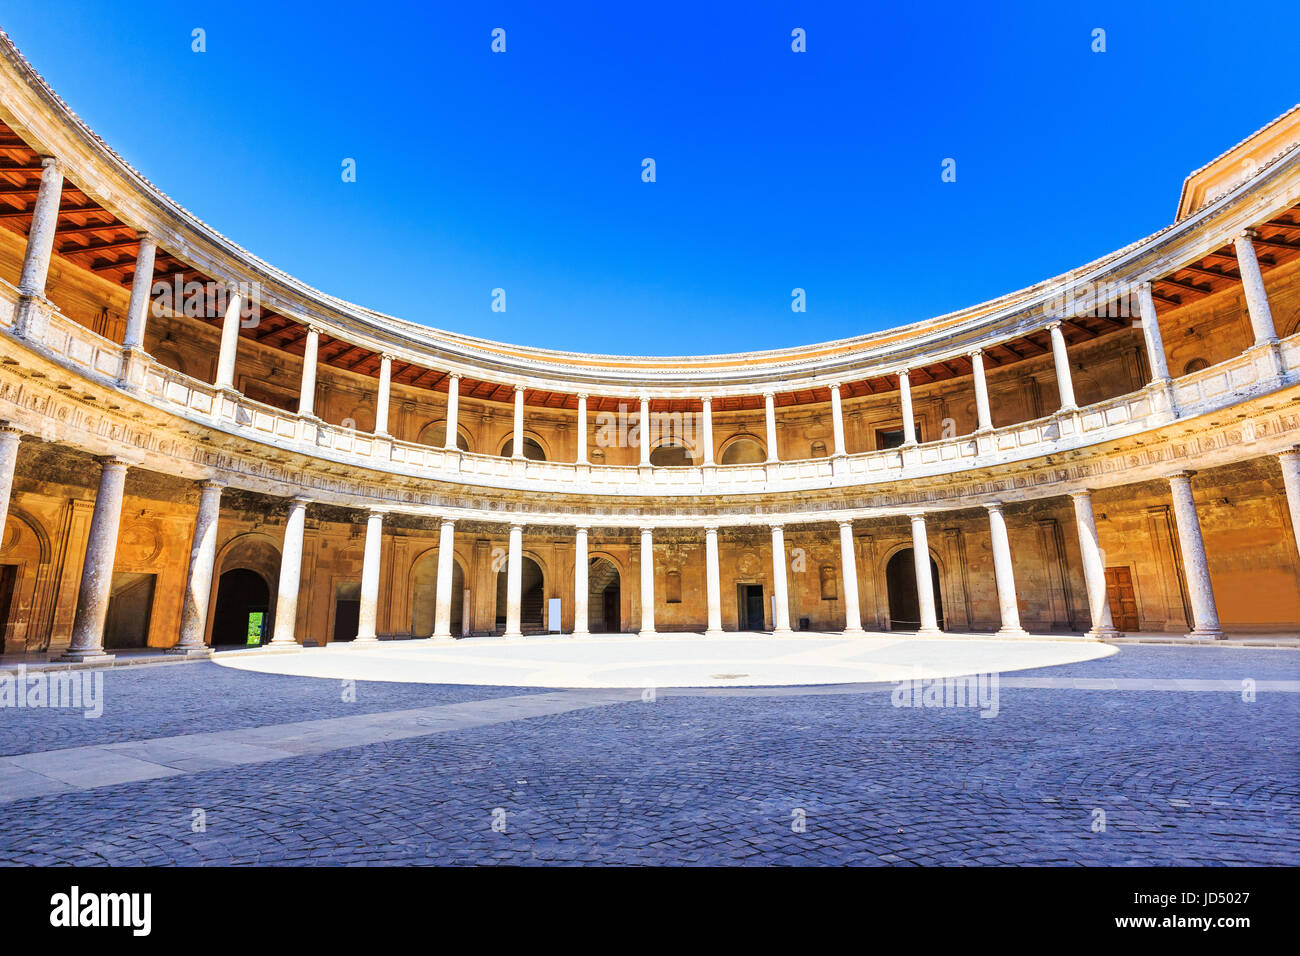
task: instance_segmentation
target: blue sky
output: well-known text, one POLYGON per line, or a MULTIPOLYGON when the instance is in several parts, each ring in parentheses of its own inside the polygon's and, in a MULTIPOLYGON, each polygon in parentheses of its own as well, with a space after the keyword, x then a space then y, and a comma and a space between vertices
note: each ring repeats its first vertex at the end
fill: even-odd
POLYGON ((326 292, 425 324, 506 341, 583 351, 678 355, 777 347, 861 334, 971 305, 1074 267, 1169 224, 1184 176, 1294 104, 1297 90, 1280 38, 1300 36, 1300 3, 1228 10, 1221 3, 817 4, 331 3, 2 0, 0 25, 68 103, 132 164, 185 207, 248 249, 326 292), (790 51, 795 27, 807 31, 807 53, 790 51), (806 289, 807 313, 789 309, 795 287, 806 289), (507 312, 491 311, 492 289, 505 288, 507 312), (194 28, 206 30, 207 53, 191 52, 194 28), (506 29, 506 53, 489 50, 496 27, 506 29), (1106 30, 1106 53, 1090 51, 1094 28, 1106 30), (956 159, 956 183, 940 181, 945 158, 956 159), (356 160, 357 182, 342 182, 343 159, 356 160), (645 157, 656 161, 657 182, 640 180, 645 157))

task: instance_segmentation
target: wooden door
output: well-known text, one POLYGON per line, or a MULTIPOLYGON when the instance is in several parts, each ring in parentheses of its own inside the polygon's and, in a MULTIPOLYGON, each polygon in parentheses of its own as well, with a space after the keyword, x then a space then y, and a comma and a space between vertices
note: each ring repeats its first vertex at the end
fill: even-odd
POLYGON ((1110 567, 1105 570, 1107 595, 1113 622, 1116 628, 1124 632, 1139 631, 1139 619, 1131 569, 1127 567, 1110 567))

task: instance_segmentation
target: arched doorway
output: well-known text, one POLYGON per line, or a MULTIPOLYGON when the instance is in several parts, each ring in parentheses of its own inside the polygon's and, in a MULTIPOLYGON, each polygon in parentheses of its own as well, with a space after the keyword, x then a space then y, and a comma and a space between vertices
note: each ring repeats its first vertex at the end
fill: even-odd
POLYGON ((687 467, 693 465, 693 460, 689 451, 685 446, 678 444, 662 444, 652 450, 650 456, 650 463, 657 467, 687 467))
POLYGON ((212 646, 255 646, 270 641, 272 626, 269 587, 261 575, 249 569, 239 568, 224 572, 219 579, 212 629, 212 646))
MULTIPOLYGON (((438 557, 436 549, 431 549, 418 558, 412 568, 410 591, 412 603, 411 635, 416 638, 427 638, 434 632, 436 605, 436 582, 438 557)), ((453 558, 452 569, 450 631, 453 636, 460 636, 462 632, 464 583, 464 573, 459 562, 453 558)))
MULTIPOLYGON (((886 568, 886 577, 891 631, 915 631, 920 629, 920 611, 913 549, 906 548, 896 553, 889 561, 886 568)), ((932 557, 930 563, 938 626, 942 629, 944 620, 939 572, 932 557)))
POLYGON ((757 440, 748 436, 742 436, 734 439, 724 447, 719 463, 724 465, 741 464, 754 464, 766 462, 766 453, 762 444, 757 440))
POLYGON ((605 557, 591 558, 588 574, 588 630, 594 633, 618 633, 621 629, 621 584, 619 572, 614 563, 605 557))
MULTIPOLYGON (((525 436, 523 440, 523 457, 528 460, 539 461, 547 461, 546 455, 540 443, 531 437, 525 436)), ((514 444, 512 438, 506 441, 501 452, 502 457, 512 457, 514 444)))
MULTIPOLYGON (((528 555, 521 555, 521 603, 520 626, 521 630, 542 630, 544 625, 544 576, 540 565, 528 555)), ((504 630, 506 623, 508 584, 508 562, 504 562, 498 574, 496 605, 496 626, 498 630, 504 630)))

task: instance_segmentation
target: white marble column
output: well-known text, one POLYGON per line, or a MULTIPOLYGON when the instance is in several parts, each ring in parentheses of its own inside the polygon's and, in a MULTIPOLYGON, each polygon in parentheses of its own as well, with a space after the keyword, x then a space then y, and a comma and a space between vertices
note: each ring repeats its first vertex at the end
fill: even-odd
POLYGON ((1106 585, 1104 558, 1096 526, 1090 490, 1071 493, 1076 519, 1076 525, 1090 610, 1091 627, 1086 636, 1096 639, 1106 639, 1121 636, 1113 622, 1106 585))
POLYGON ((639 460, 641 466, 649 466, 651 462, 651 423, 650 402, 648 396, 641 396, 639 402, 639 460))
POLYGON ((917 513, 910 516, 913 544, 915 574, 918 593, 918 602, 921 621, 918 636, 932 636, 942 633, 938 626, 927 532, 924 514, 917 513))
POLYGON ((654 609, 655 611, 654 579, 655 575, 653 549, 653 528, 643 526, 640 530, 641 625, 639 637, 655 637, 654 609))
POLYGON ((462 599, 459 595, 453 597, 452 586, 455 565, 454 556, 455 523, 453 519, 443 518, 440 522, 435 591, 435 613, 433 635, 434 639, 452 639, 451 626, 452 599, 462 599))
POLYGON ((444 449, 448 451, 458 451, 458 421, 459 387, 460 375, 451 374, 448 379, 448 393, 445 422, 444 449))
POLYGON ((900 395, 900 405, 904 437, 904 446, 912 446, 918 444, 917 439, 910 386, 910 369, 900 369, 897 373, 899 381, 900 395))
POLYGON ((0 421, 0 540, 3 539, 4 530, 11 499, 13 482, 22 432, 7 421, 0 421))
POLYGON ((192 655, 204 654, 207 650, 204 641, 214 568, 221 497, 224 485, 214 481, 203 481, 200 486, 200 497, 192 543, 182 604, 180 633, 177 644, 169 649, 169 653, 192 655))
POLYGON ((122 346, 127 349, 142 349, 144 345, 150 302, 156 253, 156 241, 146 233, 140 233, 138 250, 126 319, 126 325, 122 346))
POLYGON ((381 353, 381 357, 376 402, 376 409, 374 434, 383 438, 389 436, 389 422, 391 399, 391 380, 393 356, 387 353, 381 353))
POLYGON ((772 525, 771 529, 773 572, 774 624, 773 637, 789 636, 792 632, 790 626, 787 572, 787 558, 782 525, 772 525))
POLYGON ((779 456, 778 441, 774 407, 774 392, 765 392, 764 396, 767 450, 767 462, 776 462, 780 460, 779 456))
POLYGON ((830 386, 833 438, 834 449, 832 457, 844 457, 847 453, 844 430, 840 384, 836 383, 830 386))
POLYGON ((993 430, 990 404, 986 378, 982 355, 982 350, 977 349, 968 353, 972 367, 977 413, 977 423, 976 434, 993 430))
POLYGON ((104 626, 110 596, 128 463, 120 458, 101 458, 102 470, 92 515, 69 648, 61 659, 70 661, 109 660, 113 655, 104 654, 104 626))
POLYGON ((1061 405, 1059 411, 1070 412, 1077 409, 1073 387, 1068 354, 1061 324, 1059 321, 1048 324, 1051 340, 1055 372, 1061 405))
POLYGON ((368 511, 363 551, 363 561, 358 618, 358 627, 355 642, 364 643, 377 641, 378 599, 379 595, 382 545, 382 532, 384 515, 382 511, 372 509, 368 511))
POLYGON ((708 527, 705 534, 707 622, 705 637, 721 637, 723 633, 721 621, 721 601, 719 555, 718 528, 708 527))
POLYGON ((274 617, 274 625, 271 644, 283 648, 296 646, 296 623, 300 586, 306 511, 309 499, 299 496, 291 500, 285 527, 274 617))
MULTIPOLYGON (((1292 524, 1293 541, 1300 549, 1300 446, 1285 450, 1278 455, 1282 473, 1289 512, 1292 524)), ((0 476, 0 494, 3 494, 3 476, 0 476)), ((3 526, 2 513, 0 513, 0 527, 3 526)))
POLYGON ((856 552, 853 536, 853 526, 851 521, 840 521, 839 526, 842 574, 843 584, 843 598, 845 609, 844 636, 859 636, 865 633, 861 625, 860 602, 858 586, 856 552))
POLYGON ((577 396, 577 426, 576 438, 577 442, 576 463, 584 465, 589 464, 587 444, 588 436, 588 422, 587 403, 588 395, 580 392, 577 396))
POLYGON ((44 296, 49 266, 54 244, 63 183, 62 165, 53 157, 42 157, 42 175, 33 211, 32 222, 29 232, 18 287, 20 294, 39 298, 44 296))
POLYGON ((524 421, 524 387, 516 384, 514 394, 513 450, 512 457, 516 459, 524 459, 523 443, 524 421))
POLYGON ((985 505, 989 515, 996 589, 998 594, 1001 622, 998 637, 1025 637, 1029 636, 1021 626, 1011 550, 1002 503, 994 502, 985 505))
POLYGON ((224 315, 215 385, 217 389, 233 390, 239 334, 241 323, 241 299, 233 285, 228 288, 226 311, 224 315))
POLYGON ((522 639, 521 622, 522 554, 522 525, 511 525, 509 531, 509 548, 507 562, 507 596, 506 623, 504 637, 508 639, 522 639))
POLYGON ((702 407, 702 465, 711 465, 715 464, 711 401, 711 396, 706 396, 701 399, 702 407))
POLYGON ((1155 304, 1152 292, 1152 282, 1142 282, 1139 288, 1139 309, 1147 354, 1153 382, 1163 382, 1169 380, 1170 376, 1155 304))
POLYGON ((1183 471, 1169 476, 1174 511, 1187 586, 1193 617, 1193 629, 1188 637, 1218 639, 1223 637, 1219 621, 1200 524, 1190 480, 1194 472, 1183 471))
POLYGON ((1276 343, 1278 339, 1265 287, 1252 241, 1254 234, 1252 230, 1247 230, 1234 238, 1234 245, 1256 346, 1276 343))
POLYGON ((573 635, 584 636, 589 633, 589 576, 588 531, 586 527, 578 526, 576 530, 575 538, 574 577, 574 620, 573 635))
POLYGON ((313 326, 309 326, 304 345, 303 365, 300 390, 299 415, 314 419, 314 402, 316 387, 317 364, 320 330, 313 326))

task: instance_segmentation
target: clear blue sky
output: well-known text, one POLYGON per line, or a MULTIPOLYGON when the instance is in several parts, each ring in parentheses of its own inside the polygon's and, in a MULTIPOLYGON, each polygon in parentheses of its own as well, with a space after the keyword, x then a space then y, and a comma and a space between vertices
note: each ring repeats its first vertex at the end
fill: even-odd
POLYGON ((211 2, 0 0, 0 26, 89 125, 174 199, 246 248, 322 290, 417 322, 507 341, 584 351, 675 354, 777 347, 859 334, 971 305, 1074 267, 1169 224, 1184 176, 1295 103, 1290 41, 1300 34, 1300 3, 1228 7, 1219 2, 814 4, 590 3, 211 2), (807 314, 789 310, 794 287, 807 289, 807 314), (489 51, 495 27, 506 29, 507 53, 489 51), (789 49, 796 26, 807 30, 807 53, 789 49), (507 290, 506 313, 489 310, 495 287, 507 290), (657 162, 657 183, 640 181, 645 156, 657 162), (957 182, 941 183, 941 162, 956 159, 957 182), (342 182, 343 158, 357 160, 357 183, 342 182), (206 30, 207 53, 190 52, 195 27, 206 30), (1106 29, 1106 53, 1089 49, 1096 27, 1106 29))

